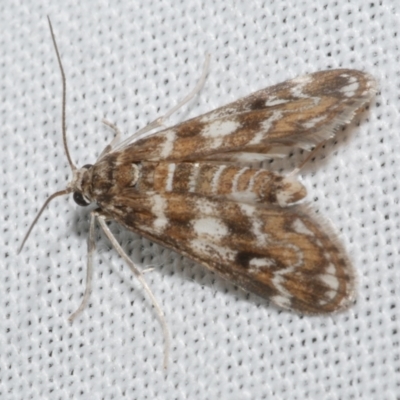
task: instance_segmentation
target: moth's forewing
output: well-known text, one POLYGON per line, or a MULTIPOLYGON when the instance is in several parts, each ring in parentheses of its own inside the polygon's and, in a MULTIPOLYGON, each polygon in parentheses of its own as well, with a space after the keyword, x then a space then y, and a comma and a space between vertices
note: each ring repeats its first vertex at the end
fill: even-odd
MULTIPOLYGON (((376 83, 370 75, 360 71, 343 69, 318 72, 278 84, 259 91, 249 96, 215 110, 139 140, 126 147, 124 150, 133 162, 163 160, 178 161, 189 160, 193 161, 214 160, 221 161, 221 156, 225 156, 232 152, 239 154, 243 153, 262 154, 269 153, 274 147, 285 146, 294 146, 307 149, 332 137, 340 126, 349 122, 357 111, 368 102, 376 91, 376 83)), ((245 157, 242 162, 252 162, 251 157, 245 157)))

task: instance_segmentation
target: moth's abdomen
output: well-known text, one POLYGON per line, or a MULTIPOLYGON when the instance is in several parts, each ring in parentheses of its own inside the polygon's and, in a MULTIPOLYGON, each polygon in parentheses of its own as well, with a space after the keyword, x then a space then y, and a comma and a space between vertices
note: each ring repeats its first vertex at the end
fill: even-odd
POLYGON ((307 191, 302 184, 293 179, 286 178, 278 174, 266 170, 235 165, 228 165, 202 162, 194 163, 187 162, 177 163, 162 162, 157 164, 149 163, 145 164, 154 164, 153 168, 148 165, 143 165, 141 178, 143 182, 147 180, 147 190, 152 189, 160 193, 164 192, 179 193, 191 193, 209 197, 223 197, 239 201, 275 204, 284 206, 295 203, 305 197, 307 191))

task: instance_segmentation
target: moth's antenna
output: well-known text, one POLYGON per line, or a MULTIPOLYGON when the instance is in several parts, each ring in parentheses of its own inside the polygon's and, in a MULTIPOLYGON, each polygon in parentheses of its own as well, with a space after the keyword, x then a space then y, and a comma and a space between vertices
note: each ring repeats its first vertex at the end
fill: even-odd
POLYGON ((60 196, 65 195, 71 192, 71 189, 67 189, 53 193, 51 196, 49 196, 43 205, 33 221, 24 237, 21 245, 18 250, 17 254, 19 254, 21 251, 33 228, 36 223, 47 206, 53 199, 60 196))
MULTIPOLYGON (((62 98, 62 134, 64 147, 68 162, 73 172, 77 170, 76 166, 74 164, 71 159, 68 148, 67 144, 66 135, 66 79, 54 34, 51 22, 49 17, 47 17, 50 29, 52 39, 56 53, 59 66, 61 72, 63 89, 62 98)), ((33 221, 24 237, 21 245, 18 250, 18 254, 20 253, 32 230, 34 226, 37 222, 44 210, 51 201, 55 198, 72 192, 72 188, 67 188, 67 189, 53 193, 45 202, 41 208, 33 221)))
POLYGON ((47 16, 50 29, 52 39, 56 54, 62 78, 62 84, 63 88, 62 97, 62 134, 64 147, 69 164, 73 172, 77 169, 72 160, 70 156, 67 144, 66 133, 66 80, 64 71, 59 53, 52 26, 49 16, 48 18, 47 16))

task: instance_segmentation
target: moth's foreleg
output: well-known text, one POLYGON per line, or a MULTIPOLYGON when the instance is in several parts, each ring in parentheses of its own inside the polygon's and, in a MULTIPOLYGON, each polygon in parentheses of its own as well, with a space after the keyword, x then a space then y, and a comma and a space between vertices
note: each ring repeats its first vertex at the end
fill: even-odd
POLYGON ((122 136, 120 131, 116 125, 105 119, 103 119, 102 122, 104 124, 114 131, 115 135, 115 136, 111 142, 104 149, 100 155, 97 160, 97 162, 106 154, 110 152, 119 142, 122 136))
POLYGON ((120 149, 130 143, 133 139, 137 139, 144 134, 162 126, 170 116, 186 104, 196 96, 200 92, 203 87, 206 80, 207 75, 209 66, 210 59, 210 55, 206 54, 201 76, 197 84, 192 91, 179 102, 171 109, 167 113, 162 116, 157 118, 146 126, 139 130, 119 144, 115 149, 120 149))
POLYGON ((206 54, 201 76, 197 84, 194 89, 168 112, 163 116, 157 119, 160 121, 161 126, 165 121, 168 118, 175 112, 195 97, 202 89, 205 83, 209 67, 210 55, 206 54))
POLYGON ((90 215, 90 224, 88 240, 87 245, 88 246, 87 251, 87 262, 86 281, 86 285, 84 294, 80 305, 76 311, 70 315, 69 320, 72 323, 75 318, 82 312, 87 305, 90 297, 91 289, 92 285, 93 267, 93 254, 95 250, 95 241, 94 237, 95 233, 95 221, 97 214, 94 210, 90 215))
POLYGON ((162 310, 150 288, 145 280, 141 271, 137 268, 133 262, 122 248, 107 225, 105 221, 109 218, 105 215, 103 215, 101 211, 96 211, 91 214, 95 214, 101 227, 115 249, 121 257, 128 265, 131 270, 140 282, 148 295, 155 309, 163 330, 165 348, 164 349, 164 368, 167 369, 169 354, 170 341, 169 336, 169 332, 166 321, 165 316, 162 310))

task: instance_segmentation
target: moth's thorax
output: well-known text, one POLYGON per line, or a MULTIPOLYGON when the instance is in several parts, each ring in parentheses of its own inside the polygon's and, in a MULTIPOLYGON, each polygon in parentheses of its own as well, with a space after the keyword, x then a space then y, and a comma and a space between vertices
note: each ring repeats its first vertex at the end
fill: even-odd
POLYGON ((88 168, 82 168, 74 172, 74 176, 70 186, 73 191, 80 193, 91 202, 97 202, 108 201, 117 194, 122 193, 124 189, 134 187, 139 178, 140 172, 140 165, 124 160, 120 153, 113 153, 106 156, 98 162, 88 168))

